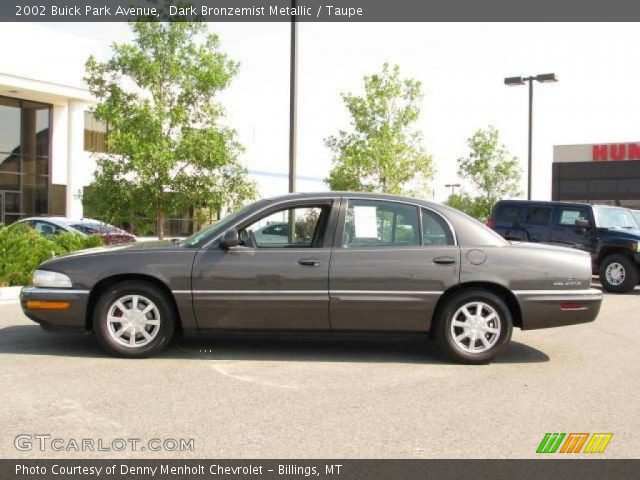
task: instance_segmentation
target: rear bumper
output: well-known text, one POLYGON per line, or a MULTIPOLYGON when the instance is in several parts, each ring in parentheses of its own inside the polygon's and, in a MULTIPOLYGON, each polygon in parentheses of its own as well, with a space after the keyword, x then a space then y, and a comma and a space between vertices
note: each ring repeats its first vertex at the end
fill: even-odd
POLYGON ((595 320, 599 312, 603 297, 601 291, 593 289, 586 290, 529 290, 513 291, 519 303, 522 315, 522 330, 529 330, 556 327, 591 322, 595 320))
POLYGON ((20 301, 24 314, 29 318, 43 327, 48 330, 72 330, 83 331, 86 329, 85 322, 90 290, 44 288, 32 287, 25 287, 21 290, 20 297, 20 301), (59 302, 68 303, 68 308, 61 309, 33 308, 28 308, 28 302, 59 302))

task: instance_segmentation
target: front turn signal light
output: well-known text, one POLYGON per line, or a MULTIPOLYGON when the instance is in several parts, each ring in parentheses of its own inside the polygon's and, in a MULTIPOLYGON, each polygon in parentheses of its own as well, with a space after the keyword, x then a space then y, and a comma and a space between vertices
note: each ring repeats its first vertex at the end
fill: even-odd
POLYGON ((71 306, 70 302, 60 301, 35 301, 31 300, 26 302, 26 308, 32 310, 66 310, 71 306))

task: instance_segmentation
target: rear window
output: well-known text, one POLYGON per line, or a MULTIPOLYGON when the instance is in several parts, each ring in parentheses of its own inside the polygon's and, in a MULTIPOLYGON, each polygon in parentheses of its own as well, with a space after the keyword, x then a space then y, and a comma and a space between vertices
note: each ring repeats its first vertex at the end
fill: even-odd
POLYGON ((517 205, 503 204, 498 206, 496 209, 494 220, 501 223, 513 223, 518 221, 520 217, 521 207, 517 205))
POLYGON ((526 216, 526 224, 533 225, 548 225, 550 222, 552 209, 549 207, 536 206, 532 206, 528 208, 526 216))

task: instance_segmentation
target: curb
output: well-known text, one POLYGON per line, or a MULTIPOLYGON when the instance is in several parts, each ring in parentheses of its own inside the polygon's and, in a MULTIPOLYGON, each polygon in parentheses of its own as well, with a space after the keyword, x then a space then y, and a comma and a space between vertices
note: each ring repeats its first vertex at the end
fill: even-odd
POLYGON ((23 287, 21 286, 14 286, 12 287, 0 287, 0 303, 13 303, 18 301, 19 299, 20 292, 23 287))

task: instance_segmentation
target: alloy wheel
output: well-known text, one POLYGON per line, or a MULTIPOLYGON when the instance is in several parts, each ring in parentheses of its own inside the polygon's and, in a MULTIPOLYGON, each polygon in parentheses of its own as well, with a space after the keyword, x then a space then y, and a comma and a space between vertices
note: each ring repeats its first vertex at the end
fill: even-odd
POLYGON ((612 262, 607 266, 605 271, 606 279, 610 284, 616 286, 621 285, 624 281, 626 276, 626 272, 624 266, 617 262, 612 262))
POLYGON ((458 348, 469 353, 481 353, 486 351, 493 347, 497 342, 500 336, 501 330, 501 320, 496 310, 490 305, 484 302, 476 302, 467 303, 460 307, 453 316, 451 324, 451 332, 452 338, 458 348))
POLYGON ((161 318, 158 307, 149 299, 141 295, 126 295, 121 297, 111 304, 108 310, 107 319, 107 327, 109 334, 113 340, 126 347, 133 348, 141 347, 150 343, 159 334, 161 318))

